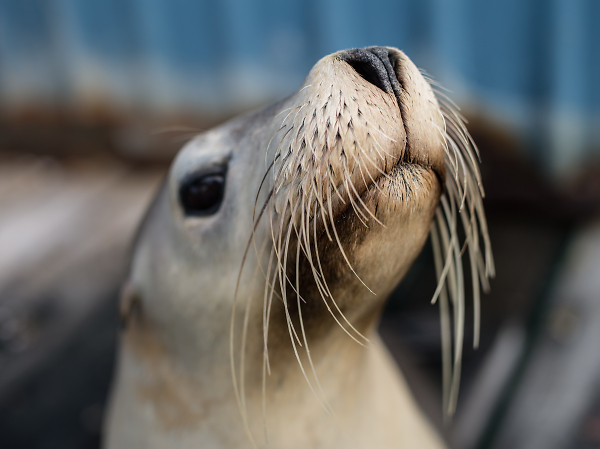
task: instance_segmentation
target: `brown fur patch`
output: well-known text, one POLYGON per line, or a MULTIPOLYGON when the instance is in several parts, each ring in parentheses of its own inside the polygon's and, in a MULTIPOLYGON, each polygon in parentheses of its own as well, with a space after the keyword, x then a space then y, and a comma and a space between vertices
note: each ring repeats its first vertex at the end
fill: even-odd
POLYGON ((182 370, 178 369, 176 360, 173 360, 164 344, 159 338, 151 323, 146 320, 139 301, 138 313, 132 316, 124 333, 124 343, 138 361, 143 365, 144 377, 137 387, 137 392, 142 402, 149 403, 161 427, 167 430, 184 429, 194 428, 200 422, 206 419, 215 400, 205 399, 199 401, 201 386, 182 370))

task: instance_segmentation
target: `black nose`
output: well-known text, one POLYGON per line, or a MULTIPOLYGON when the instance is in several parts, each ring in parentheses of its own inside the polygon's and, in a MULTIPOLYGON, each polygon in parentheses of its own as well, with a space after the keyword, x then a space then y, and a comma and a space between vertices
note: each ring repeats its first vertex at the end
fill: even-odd
POLYGON ((348 63, 361 76, 369 82, 387 93, 399 96, 401 87, 396 74, 396 65, 397 61, 387 48, 381 47, 369 47, 362 49, 354 49, 345 51, 340 55, 341 59, 348 63))

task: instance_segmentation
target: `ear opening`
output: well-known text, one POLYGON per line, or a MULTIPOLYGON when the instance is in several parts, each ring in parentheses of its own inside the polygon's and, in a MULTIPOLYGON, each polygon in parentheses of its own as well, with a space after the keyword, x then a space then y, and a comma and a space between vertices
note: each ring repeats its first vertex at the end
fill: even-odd
POLYGON ((131 281, 127 280, 121 289, 120 293, 119 316, 122 329, 126 329, 130 320, 141 317, 142 309, 141 297, 131 281))

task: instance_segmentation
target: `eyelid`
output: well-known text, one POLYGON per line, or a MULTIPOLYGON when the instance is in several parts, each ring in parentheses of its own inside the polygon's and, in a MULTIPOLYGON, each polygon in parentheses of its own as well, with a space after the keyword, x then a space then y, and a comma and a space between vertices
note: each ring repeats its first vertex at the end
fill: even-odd
POLYGON ((191 180, 206 176, 213 175, 220 175, 227 176, 229 158, 227 161, 217 163, 207 164, 190 171, 184 174, 179 181, 179 185, 182 185, 191 181, 191 180))

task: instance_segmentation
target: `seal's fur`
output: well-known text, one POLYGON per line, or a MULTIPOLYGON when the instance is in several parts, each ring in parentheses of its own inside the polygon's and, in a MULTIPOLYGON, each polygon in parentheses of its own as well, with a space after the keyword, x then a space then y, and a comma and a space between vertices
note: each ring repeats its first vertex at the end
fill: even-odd
POLYGON ((134 255, 126 303, 126 324, 108 430, 107 447, 172 447, 176 444, 215 447, 271 446, 276 447, 438 447, 440 442, 424 421, 376 335, 375 323, 385 300, 413 262, 430 232, 439 280, 433 299, 440 304, 443 342, 445 410, 454 411, 458 389, 464 317, 463 250, 469 252, 477 321, 480 282, 485 288, 493 267, 485 220, 476 151, 459 115, 433 89, 408 58, 396 49, 379 47, 335 53, 318 62, 297 94, 265 110, 240 118, 198 137, 182 150, 142 229, 134 255), (223 205, 212 216, 187 216, 178 196, 180 185, 190 175, 218 169, 227 176, 223 205), (450 309, 454 318, 454 352, 451 348, 450 309), (464 242, 459 242, 457 227, 460 220, 465 232, 464 242), (485 255, 480 251, 480 234, 484 241, 485 255))

